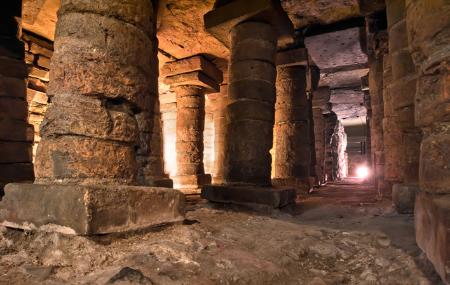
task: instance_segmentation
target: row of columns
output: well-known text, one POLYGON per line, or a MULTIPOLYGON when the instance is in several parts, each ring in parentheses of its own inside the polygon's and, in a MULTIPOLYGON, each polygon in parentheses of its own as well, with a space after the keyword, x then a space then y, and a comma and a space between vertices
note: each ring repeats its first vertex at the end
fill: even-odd
POLYGON ((450 138, 449 62, 450 54, 448 47, 450 43, 450 4, 443 0, 432 1, 424 0, 388 0, 386 6, 388 40, 380 30, 378 39, 373 46, 377 47, 370 59, 370 86, 372 106, 372 140, 373 156, 376 166, 384 164, 384 170, 375 167, 376 178, 387 194, 392 190, 392 200, 399 213, 414 213, 417 244, 424 252, 446 284, 450 283, 450 273, 448 269, 450 265, 449 243, 450 237, 450 179, 450 154, 449 150, 450 138), (382 119, 382 130, 379 123, 382 119), (377 155, 381 150, 383 155, 377 155))

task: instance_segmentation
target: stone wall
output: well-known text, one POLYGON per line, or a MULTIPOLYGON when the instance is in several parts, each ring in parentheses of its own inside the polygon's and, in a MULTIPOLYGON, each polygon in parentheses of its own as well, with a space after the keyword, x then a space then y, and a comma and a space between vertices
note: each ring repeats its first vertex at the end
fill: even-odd
POLYGON ((34 129, 33 161, 36 153, 36 148, 40 141, 40 134, 39 129, 45 113, 47 109, 48 99, 46 93, 49 80, 50 59, 51 59, 53 52, 53 43, 50 41, 34 35, 26 31, 23 31, 22 40, 25 44, 25 61, 27 65, 28 71, 27 96, 29 115, 28 117, 29 123, 33 125, 34 129))

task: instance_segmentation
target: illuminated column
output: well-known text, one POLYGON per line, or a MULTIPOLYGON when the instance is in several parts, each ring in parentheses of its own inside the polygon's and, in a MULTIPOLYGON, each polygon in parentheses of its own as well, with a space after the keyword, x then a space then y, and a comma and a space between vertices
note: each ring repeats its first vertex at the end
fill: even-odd
POLYGON ((205 93, 213 93, 219 91, 219 84, 223 79, 221 71, 214 65, 202 56, 198 55, 197 56, 166 63, 162 69, 162 75, 165 76, 164 82, 169 85, 176 95, 177 110, 176 129, 176 150, 177 174, 174 178, 174 187, 188 194, 199 193, 202 185, 211 183, 211 176, 205 174, 204 170, 203 157, 204 146, 203 135, 205 120, 205 93))
POLYGON ((276 92, 275 117, 274 135, 275 149, 275 171, 273 183, 277 185, 285 185, 294 186, 299 190, 304 192, 308 191, 310 187, 309 182, 311 158, 310 139, 309 104, 307 96, 307 75, 308 69, 307 62, 308 56, 305 48, 299 48, 299 49, 280 52, 277 55, 277 69, 276 92))
POLYGON ((271 188, 271 158, 270 151, 273 141, 274 111, 276 93, 275 88, 276 71, 275 60, 278 39, 288 36, 292 36, 293 30, 292 24, 278 1, 255 1, 254 5, 249 6, 247 0, 239 0, 220 4, 204 16, 206 30, 230 48, 231 53, 229 69, 228 100, 225 109, 224 148, 222 161, 223 173, 223 185, 205 186, 202 190, 202 196, 210 201, 241 204, 254 203, 267 205, 278 208, 295 201, 295 189, 285 189, 279 190, 271 188))

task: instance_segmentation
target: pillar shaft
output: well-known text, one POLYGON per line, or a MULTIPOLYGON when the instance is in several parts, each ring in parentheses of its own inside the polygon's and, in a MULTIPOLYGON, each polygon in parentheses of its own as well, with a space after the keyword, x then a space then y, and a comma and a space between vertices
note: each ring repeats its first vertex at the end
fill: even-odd
POLYGON ((0 197, 3 193, 3 187, 6 183, 21 181, 33 181, 33 176, 32 153, 31 148, 34 134, 33 127, 27 123, 28 113, 28 108, 26 98, 26 88, 27 68, 24 61, 24 44, 18 38, 20 31, 20 26, 15 17, 21 17, 21 9, 22 1, 15 1, 17 4, 7 5, 0 19, 0 38, 2 38, 0 45, 0 197))
POLYGON ((94 0, 79 6, 69 1, 62 1, 59 12, 51 68, 51 80, 49 85, 48 94, 52 99, 41 128, 42 139, 36 154, 36 169, 37 182, 99 184, 135 184, 137 170, 135 148, 138 142, 139 131, 134 115, 144 109, 155 94, 151 92, 156 74, 152 66, 157 62, 151 55, 154 49, 153 8, 150 1, 134 0, 120 4, 122 9, 117 9, 115 1, 94 0))
POLYGON ((226 127, 225 140, 224 176, 225 182, 270 185, 271 179, 271 157, 269 152, 272 146, 274 118, 275 86, 276 69, 274 64, 277 42, 277 37, 273 26, 264 22, 243 22, 231 29, 231 63, 229 69, 230 74, 229 91, 229 103, 226 108, 226 116, 228 120, 226 127))
POLYGON ((277 67, 275 118, 275 126, 274 130, 275 140, 275 179, 282 179, 291 178, 302 179, 306 186, 309 179, 311 155, 310 146, 309 109, 309 105, 306 92, 306 78, 307 66, 292 66, 290 67, 277 67))
POLYGON ((174 88, 177 99, 176 141, 177 175, 180 176, 204 174, 203 155, 204 146, 203 143, 204 119, 205 115, 205 100, 203 88, 195 86, 180 86, 174 88))
POLYGON ((228 84, 222 84, 220 87, 220 94, 216 101, 216 105, 214 115, 214 154, 215 152, 214 166, 213 183, 220 184, 224 182, 224 169, 225 147, 225 133, 226 127, 225 108, 228 104, 228 84))

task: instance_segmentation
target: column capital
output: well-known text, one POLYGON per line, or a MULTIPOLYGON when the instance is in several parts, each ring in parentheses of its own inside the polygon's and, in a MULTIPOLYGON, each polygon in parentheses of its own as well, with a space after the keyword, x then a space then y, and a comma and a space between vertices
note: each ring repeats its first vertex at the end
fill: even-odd
POLYGON ((286 13, 283 9, 279 1, 271 0, 237 0, 216 8, 204 15, 204 21, 206 30, 224 44, 225 46, 230 47, 229 32, 233 27, 245 21, 253 19, 264 22, 269 23, 274 26, 279 39, 289 38, 292 37, 293 31, 293 25, 286 13))
POLYGON ((191 57, 177 60, 175 61, 166 63, 162 68, 161 72, 161 76, 165 77, 164 83, 170 85, 172 89, 174 87, 190 85, 191 86, 196 86, 204 88, 206 93, 212 93, 219 92, 220 88, 220 84, 223 80, 223 73, 212 63, 203 56, 201 55, 196 55, 191 57))

